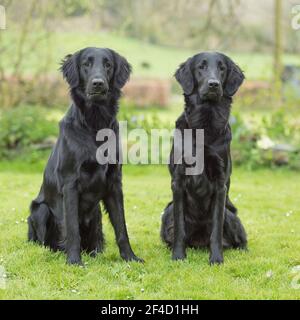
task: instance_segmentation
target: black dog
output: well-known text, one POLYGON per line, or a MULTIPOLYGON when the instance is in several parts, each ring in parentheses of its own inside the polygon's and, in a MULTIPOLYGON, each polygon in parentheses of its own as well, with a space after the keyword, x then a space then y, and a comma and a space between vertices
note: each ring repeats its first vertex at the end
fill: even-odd
POLYGON ((237 210, 231 202, 228 195, 230 186, 231 164, 230 146, 231 138, 231 131, 229 120, 232 97, 237 91, 244 79, 244 75, 238 66, 233 63, 227 56, 219 53, 204 53, 195 55, 180 66, 175 75, 176 79, 183 88, 185 101, 185 110, 176 123, 176 128, 182 131, 186 129, 204 129, 204 169, 201 175, 185 175, 186 163, 176 164, 174 160, 174 143, 171 153, 169 169, 172 179, 173 200, 166 208, 163 215, 161 233, 162 238, 173 250, 172 259, 177 260, 186 258, 186 247, 210 247, 210 264, 223 263, 223 247, 246 248, 247 242, 245 230, 237 216, 237 210))
POLYGON ((100 143, 96 141, 96 134, 98 130, 105 128, 111 128, 118 138, 119 130, 116 118, 121 89, 129 78, 131 68, 126 59, 110 49, 87 48, 68 56, 62 63, 61 71, 69 85, 72 101, 70 109, 60 123, 60 134, 50 157, 44 173, 44 180, 39 195, 32 203, 30 208, 31 213, 28 219, 29 228, 28 239, 48 246, 54 250, 62 250, 66 252, 68 264, 81 264, 81 249, 93 255, 103 250, 104 241, 102 232, 101 217, 99 202, 102 200, 107 211, 114 229, 122 259, 141 261, 132 251, 129 241, 125 222, 122 186, 122 173, 120 163, 100 165, 96 160, 96 150, 100 143))

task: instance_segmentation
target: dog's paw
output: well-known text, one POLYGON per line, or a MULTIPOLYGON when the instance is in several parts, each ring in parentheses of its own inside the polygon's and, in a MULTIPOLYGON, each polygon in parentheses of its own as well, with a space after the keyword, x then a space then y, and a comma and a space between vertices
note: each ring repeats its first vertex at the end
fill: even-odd
POLYGON ((130 262, 137 262, 142 263, 146 262, 142 259, 138 257, 133 253, 132 254, 124 255, 122 255, 122 257, 125 261, 130 262))
POLYGON ((210 265, 218 265, 223 264, 224 260, 223 255, 220 253, 212 253, 209 260, 210 265))
POLYGON ((135 256, 129 261, 135 261, 141 263, 145 263, 144 259, 140 258, 136 256, 135 256))
POLYGON ((99 253, 100 255, 103 251, 103 248, 101 248, 103 247, 99 248, 98 247, 88 252, 89 256, 93 258, 95 258, 99 253))
POLYGON ((237 249, 243 251, 248 252, 249 250, 247 244, 244 244, 239 246, 238 245, 237 249))
POLYGON ((96 250, 91 250, 93 251, 89 252, 89 256, 92 258, 96 258, 96 257, 98 253, 99 252, 95 249, 96 250))
POLYGON ((184 250, 174 250, 172 254, 172 259, 173 261, 184 260, 186 259, 186 254, 184 250))
POLYGON ((84 265, 80 257, 81 256, 68 256, 67 259, 67 264, 70 265, 75 265, 84 267, 84 265))

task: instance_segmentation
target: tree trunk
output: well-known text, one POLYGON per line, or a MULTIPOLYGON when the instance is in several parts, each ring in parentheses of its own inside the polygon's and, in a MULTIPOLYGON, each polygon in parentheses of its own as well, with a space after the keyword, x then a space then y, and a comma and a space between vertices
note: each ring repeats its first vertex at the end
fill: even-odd
POLYGON ((282 60, 282 52, 283 54, 282 45, 282 0, 274 0, 274 11, 275 9, 274 16, 274 39, 275 37, 274 46, 274 96, 278 102, 278 104, 280 104, 282 100, 282 82, 281 78, 283 69, 282 60))

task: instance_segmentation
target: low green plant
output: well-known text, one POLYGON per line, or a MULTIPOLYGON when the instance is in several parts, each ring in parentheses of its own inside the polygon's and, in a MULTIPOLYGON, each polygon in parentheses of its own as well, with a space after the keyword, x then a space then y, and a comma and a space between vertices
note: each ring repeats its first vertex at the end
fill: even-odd
MULTIPOLYGON (((300 123, 294 111, 287 113, 285 109, 271 110, 260 114, 256 113, 250 114, 236 107, 231 118, 232 136, 231 152, 234 164, 245 166, 251 169, 262 167, 272 167, 283 165, 293 169, 300 169, 300 123), (292 150, 276 150, 279 145, 279 149, 283 146, 292 150)), ((52 110, 36 106, 22 106, 3 112, 0 116, 0 159, 6 159, 17 158, 26 162, 36 163, 47 156, 58 134, 58 120, 63 116, 63 111, 52 110)), ((145 129, 149 137, 152 129, 174 129, 175 121, 179 111, 163 110, 154 107, 142 109, 123 101, 117 118, 121 121, 127 121, 128 131, 140 128, 145 129)), ((129 145, 136 142, 128 141, 129 145)), ((166 156, 163 149, 162 157, 166 156)))
POLYGON ((47 144, 52 144, 48 141, 53 141, 57 135, 58 129, 57 122, 46 117, 50 114, 48 110, 40 107, 23 106, 16 108, 7 110, 1 114, 0 119, 0 158, 8 158, 14 156, 19 156, 25 154, 35 154, 36 149, 47 147, 47 144))
POLYGON ((294 169, 300 169, 300 156, 299 152, 300 148, 300 123, 291 118, 285 110, 281 109, 264 114, 258 121, 251 120, 247 117, 242 117, 240 112, 234 113, 231 123, 233 136, 231 149, 234 163, 238 165, 245 165, 250 168, 261 167, 259 166, 270 167, 284 165, 294 169))

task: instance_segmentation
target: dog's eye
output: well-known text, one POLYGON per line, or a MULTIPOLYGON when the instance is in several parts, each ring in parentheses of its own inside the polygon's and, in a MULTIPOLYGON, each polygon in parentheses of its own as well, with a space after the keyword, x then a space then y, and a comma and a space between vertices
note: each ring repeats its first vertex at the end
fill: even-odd
POLYGON ((224 65, 220 64, 219 67, 219 68, 221 71, 225 71, 225 69, 226 69, 224 65))
POLYGON ((83 63, 83 66, 88 67, 90 66, 90 61, 87 61, 83 63))
POLYGON ((112 66, 110 62, 106 61, 108 62, 105 62, 104 67, 105 65, 105 68, 109 70, 112 66))
POLYGON ((207 64, 206 61, 203 61, 201 65, 199 67, 200 70, 202 70, 206 69, 207 64))

